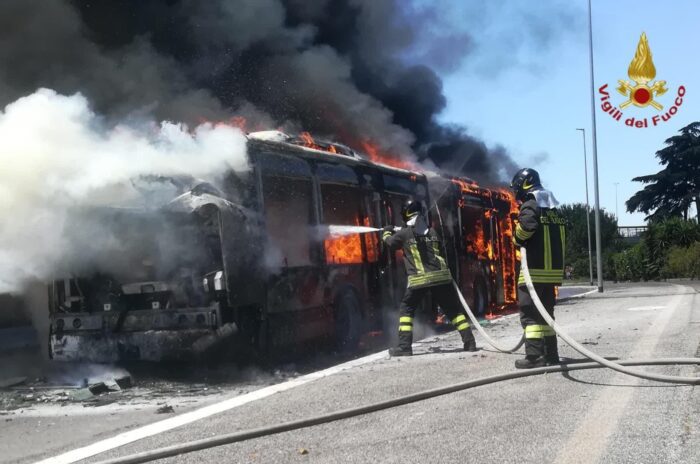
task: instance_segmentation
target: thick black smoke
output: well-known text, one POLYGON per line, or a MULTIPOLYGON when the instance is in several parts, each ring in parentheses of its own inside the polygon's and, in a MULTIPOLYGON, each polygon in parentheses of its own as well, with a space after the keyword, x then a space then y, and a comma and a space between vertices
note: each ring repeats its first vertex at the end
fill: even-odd
POLYGON ((155 0, 134 1, 4 0, 0 8, 0 104, 5 104, 40 87, 49 87, 63 93, 83 92, 101 114, 116 118, 144 114, 193 123, 206 119, 222 119, 241 113, 255 129, 283 127, 330 137, 360 149, 366 140, 389 152, 437 165, 453 173, 458 171, 482 181, 497 182, 514 170, 513 162, 503 149, 491 150, 461 127, 441 125, 436 118, 446 105, 441 80, 434 69, 453 70, 474 44, 467 33, 433 34, 424 32, 440 28, 430 10, 418 11, 403 0, 155 0))

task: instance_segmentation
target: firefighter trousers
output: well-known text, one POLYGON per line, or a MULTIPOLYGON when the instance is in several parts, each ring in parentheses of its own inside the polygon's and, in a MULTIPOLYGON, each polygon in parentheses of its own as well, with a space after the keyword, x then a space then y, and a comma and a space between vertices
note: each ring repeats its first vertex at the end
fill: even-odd
POLYGON ((451 283, 414 288, 407 288, 399 309, 399 347, 405 350, 410 350, 413 339, 413 329, 414 315, 417 308, 426 296, 430 295, 434 301, 438 303, 453 325, 459 332, 465 345, 469 343, 473 343, 474 337, 465 312, 462 307, 455 289, 451 283))
MULTIPOLYGON (((548 361, 558 362, 558 353, 556 333, 544 320, 537 309, 528 291, 527 287, 523 285, 518 288, 518 298, 520 310, 520 321, 525 333, 525 347, 526 357, 533 359, 545 356, 548 361)), ((556 300, 555 290, 555 286, 551 284, 534 284, 536 292, 550 316, 554 317, 554 308, 556 300)))

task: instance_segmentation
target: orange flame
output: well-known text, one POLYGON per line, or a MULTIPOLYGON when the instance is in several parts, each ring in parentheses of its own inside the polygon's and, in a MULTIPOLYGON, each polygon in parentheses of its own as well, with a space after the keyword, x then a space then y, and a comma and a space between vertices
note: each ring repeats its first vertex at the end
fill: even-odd
POLYGON ((243 132, 247 132, 247 126, 248 124, 246 118, 242 116, 233 116, 229 121, 229 125, 240 128, 243 132))
POLYGON ((472 226, 474 230, 465 237, 466 243, 467 251, 476 254, 481 259, 488 259, 488 247, 486 243, 482 221, 476 221, 472 226))
POLYGON ((517 285, 516 266, 519 259, 519 252, 513 243, 514 229, 519 211, 518 204, 512 192, 506 189, 498 189, 493 193, 497 198, 503 201, 507 201, 510 206, 509 213, 499 219, 499 224, 502 235, 503 248, 504 252, 501 257, 504 274, 503 284, 504 288, 505 302, 509 304, 517 302, 517 285))
MULTIPOLYGON (((509 205, 507 211, 497 208, 493 210, 487 209, 483 212, 483 218, 470 225, 471 231, 465 238, 468 252, 474 253, 481 260, 486 262, 491 273, 492 284, 497 285, 497 264, 502 270, 502 285, 505 305, 509 305, 517 302, 517 289, 516 264, 519 259, 518 253, 512 241, 516 219, 519 211, 518 206, 513 195, 509 190, 502 188, 494 190, 482 188, 475 182, 465 179, 452 179, 453 183, 464 193, 481 196, 489 202, 504 202, 509 205), (484 232, 484 221, 492 221, 493 217, 496 221, 499 233, 493 242, 484 232)), ((458 204, 460 208, 465 206, 464 198, 460 198, 458 204)))
POLYGON ((239 115, 237 116, 233 116, 225 120, 214 121, 203 118, 199 119, 200 124, 205 123, 209 123, 217 127, 223 126, 234 127, 240 129, 244 133, 266 130, 268 126, 264 126, 259 123, 253 124, 244 117, 239 115))
MULTIPOLYGON (((379 255, 379 241, 376 233, 368 233, 364 234, 354 234, 339 236, 330 236, 324 240, 324 245, 326 256, 326 262, 329 264, 359 264, 365 262, 363 258, 363 243, 366 254, 366 262, 372 263, 378 261, 379 255)), ((356 225, 371 226, 368 216, 361 222, 358 216, 354 221, 356 225)))
MULTIPOLYGON (((379 238, 377 233, 370 233, 366 234, 362 234, 364 238, 367 255, 367 262, 377 262, 379 258, 379 238)), ((364 226, 371 226, 369 218, 365 216, 363 223, 364 226)))
POLYGON ((368 155, 371 161, 388 166, 408 170, 421 171, 420 167, 408 161, 399 159, 396 157, 381 151, 376 145, 369 141, 364 141, 361 143, 364 152, 368 155))
POLYGON ((330 144, 322 145, 316 142, 312 135, 308 132, 304 131, 299 134, 299 137, 302 141, 305 147, 333 154, 338 154, 338 151, 334 145, 330 144))
POLYGON ((463 179, 451 179, 451 182, 457 185, 463 193, 480 193, 480 187, 474 181, 463 179))
POLYGON ((350 235, 331 237, 327 238, 324 243, 326 255, 326 262, 330 264, 357 264, 363 262, 362 255, 361 241, 359 233, 350 235))

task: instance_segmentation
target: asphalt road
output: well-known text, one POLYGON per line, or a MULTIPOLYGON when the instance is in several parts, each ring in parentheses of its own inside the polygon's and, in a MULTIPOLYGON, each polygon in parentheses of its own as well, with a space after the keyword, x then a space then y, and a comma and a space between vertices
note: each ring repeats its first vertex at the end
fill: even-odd
MULTIPOLYGON (((355 418, 166 459, 159 462, 346 463, 386 462, 560 463, 696 463, 700 462, 700 395, 697 387, 661 385, 602 369, 534 377, 485 386, 355 418)), ((83 461, 89 462, 226 433, 290 421, 379 401, 431 388, 511 371, 517 355, 502 354, 486 348, 474 354, 458 351, 458 336, 453 333, 432 337, 415 344, 413 358, 390 358, 382 353, 337 373, 306 381, 299 377, 286 390, 109 450, 83 461)), ((556 309, 557 320, 573 336, 601 355, 623 357, 700 357, 700 285, 684 282, 677 284, 641 284, 610 287, 604 294, 593 294, 561 304, 556 309)), ((158 421, 258 389, 251 383, 244 389, 222 388, 213 395, 192 397, 196 404, 179 403, 175 414, 154 415, 157 404, 144 397, 141 407, 129 403, 92 408, 71 407, 63 413, 42 408, 0 416, 0 462, 29 462, 54 457, 130 430, 158 421)), ((517 318, 510 317, 488 327, 491 334, 507 343, 516 341, 520 334, 517 318)), ((690 366, 645 368, 671 374, 700 376, 700 368, 690 366)), ((561 356, 580 358, 570 347, 560 344, 561 356)))

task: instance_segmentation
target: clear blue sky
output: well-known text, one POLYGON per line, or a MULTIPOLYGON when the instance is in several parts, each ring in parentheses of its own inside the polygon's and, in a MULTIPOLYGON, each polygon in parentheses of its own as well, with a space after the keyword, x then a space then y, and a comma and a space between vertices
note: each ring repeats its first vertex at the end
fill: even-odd
MULTIPOLYGON (((440 119, 466 125, 471 133, 481 138, 490 146, 504 145, 518 164, 538 168, 545 183, 562 202, 585 202, 582 136, 576 128, 585 128, 591 170, 591 121, 586 0, 532 2, 523 0, 489 2, 471 1, 441 2, 441 13, 454 30, 469 30, 473 38, 470 53, 452 66, 442 70, 448 105, 440 119)), ((643 185, 631 181, 632 177, 657 172, 660 168, 654 155, 667 138, 700 116, 700 62, 696 57, 694 43, 700 27, 700 2, 690 0, 669 2, 641 0, 593 0, 593 31, 596 93, 601 85, 608 83, 613 103, 618 106, 626 99, 615 91, 618 79, 628 80, 627 70, 642 32, 646 32, 657 71, 656 79, 667 81, 668 92, 658 99, 665 111, 672 106, 678 86, 685 85, 687 92, 680 110, 666 123, 644 129, 626 127, 600 110, 600 102, 596 100, 601 207, 615 213, 615 185, 618 181, 618 206, 621 226, 643 224, 644 214, 627 214, 623 203, 643 185)), ((650 117, 658 112, 649 107, 642 109, 627 107, 623 116, 650 117)), ((592 171, 588 173, 593 205, 592 171)))

